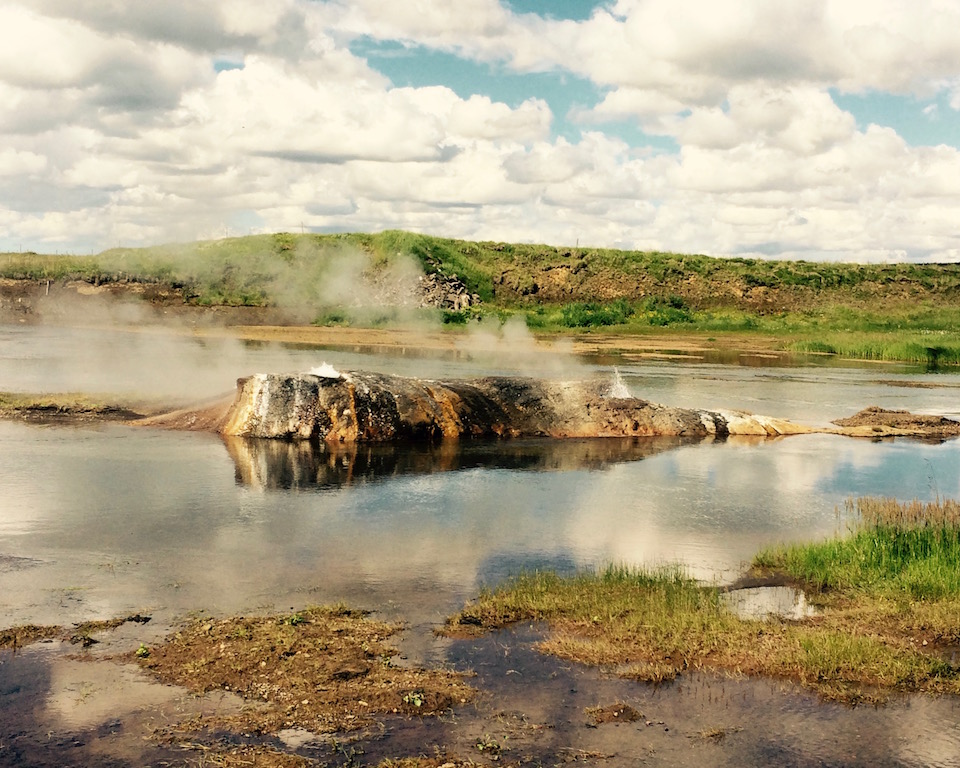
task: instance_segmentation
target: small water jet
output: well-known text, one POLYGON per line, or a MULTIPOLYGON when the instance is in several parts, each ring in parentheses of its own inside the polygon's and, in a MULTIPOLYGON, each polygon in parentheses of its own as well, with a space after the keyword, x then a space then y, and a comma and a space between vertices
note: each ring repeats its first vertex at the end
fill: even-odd
POLYGON ((630 398, 631 394, 624 381, 620 373, 619 369, 615 367, 614 370, 614 380, 609 392, 609 397, 620 399, 630 398))

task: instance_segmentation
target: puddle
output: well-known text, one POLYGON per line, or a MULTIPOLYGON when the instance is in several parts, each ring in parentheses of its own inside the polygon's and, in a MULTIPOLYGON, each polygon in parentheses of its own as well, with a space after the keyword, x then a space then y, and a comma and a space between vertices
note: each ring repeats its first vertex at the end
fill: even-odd
MULTIPOLYGON (((684 674, 675 682, 658 687, 624 680, 607 673, 540 654, 532 646, 544 635, 542 626, 521 626, 478 638, 446 642, 447 661, 458 669, 474 669, 481 694, 476 704, 458 710, 448 718, 386 721, 382 729, 350 743, 347 752, 370 766, 385 758, 411 754, 446 754, 485 762, 490 755, 503 765, 564 765, 584 762, 611 768, 641 765, 664 766, 831 766, 851 768, 874 766, 960 766, 960 701, 954 698, 904 697, 882 707, 853 707, 821 702, 817 697, 790 684, 761 679, 732 679, 706 674, 684 674), (596 718, 597 711, 630 711, 629 718, 596 718)), ((301 753, 324 758, 322 750, 301 753)))
POLYGON ((212 711, 229 712, 237 709, 239 700, 228 694, 216 693, 198 698, 179 688, 157 684, 131 664, 102 660, 88 654, 78 654, 70 643, 42 642, 17 652, 0 650, 0 767, 29 765, 35 768, 74 766, 184 765, 167 745, 149 739, 152 732, 195 714, 212 711))
MULTIPOLYGON (((389 715, 363 732, 322 735, 291 727, 274 735, 180 734, 172 744, 149 739, 151 731, 195 714, 234 711, 237 703, 227 694, 196 699, 177 688, 153 684, 131 667, 108 660, 67 658, 58 643, 36 646, 19 653, 0 652, 0 766, 65 766, 190 765, 226 744, 240 743, 283 750, 335 766, 375 765, 384 759, 433 754, 502 765, 563 765, 582 762, 616 768, 638 765, 719 767, 734 766, 960 766, 960 699, 904 696, 883 707, 851 707, 823 702, 791 684, 759 679, 733 679, 692 672, 659 687, 622 679, 601 669, 572 664, 537 652, 534 647, 546 629, 528 624, 479 638, 436 641, 435 664, 476 672, 470 682, 481 691, 477 701, 435 719, 389 715)), ((424 637, 413 645, 428 645, 424 637)))
POLYGON ((808 602, 804 592, 788 586, 762 586, 731 590, 722 594, 721 598, 725 606, 740 618, 750 620, 766 620, 772 618, 798 620, 816 615, 817 609, 808 602))

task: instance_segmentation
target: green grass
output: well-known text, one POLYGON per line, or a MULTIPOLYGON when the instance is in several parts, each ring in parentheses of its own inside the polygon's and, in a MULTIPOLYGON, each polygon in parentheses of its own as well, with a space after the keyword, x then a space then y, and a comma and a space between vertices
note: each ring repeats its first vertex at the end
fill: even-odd
POLYGON ((960 643, 960 507, 954 502, 900 504, 892 500, 861 499, 850 506, 854 529, 847 536, 811 544, 769 550, 758 554, 754 567, 761 572, 776 571, 801 584, 820 611, 815 617, 797 621, 740 619, 724 607, 719 588, 699 584, 676 569, 647 571, 618 567, 564 578, 552 573, 524 574, 494 590, 486 590, 447 621, 446 633, 474 633, 520 621, 547 621, 552 633, 540 645, 541 650, 581 663, 616 666, 625 676, 652 681, 668 680, 688 669, 711 669, 792 679, 829 698, 847 701, 882 700, 889 690, 960 693, 960 668, 946 661, 940 650, 960 643))
MULTIPOLYGON (((710 258, 703 255, 455 240, 395 230, 375 234, 355 233, 324 235, 283 233, 141 248, 116 248, 91 257, 0 253, 0 277, 19 279, 158 282, 182 289, 187 301, 203 306, 228 305, 273 306, 313 309, 315 318, 346 316, 346 322, 363 325, 371 321, 355 307, 369 302, 368 289, 357 289, 361 276, 372 281, 408 264, 430 273, 457 277, 484 302, 469 312, 437 315, 448 325, 460 325, 470 319, 522 315, 530 328, 551 332, 590 330, 637 333, 666 329, 697 333, 746 333, 776 337, 787 351, 824 353, 871 360, 898 360, 940 365, 960 365, 960 264, 865 265, 710 258)), ((388 313, 381 322, 393 322, 388 313)))
POLYGON ((573 329, 605 329, 613 332, 642 334, 661 328, 704 334, 722 333, 727 334, 745 333, 776 338, 782 350, 804 354, 822 354, 863 360, 912 362, 935 366, 960 366, 960 312, 933 306, 890 306, 883 315, 868 312, 852 313, 850 308, 836 306, 808 312, 790 312, 762 315, 736 308, 691 310, 681 297, 650 297, 645 300, 631 303, 621 299, 611 302, 578 302, 551 307, 542 305, 527 311, 525 315, 528 327, 540 331, 564 332, 573 329))
POLYGON ((840 590, 879 599, 935 600, 960 597, 960 504, 951 500, 922 503, 918 502, 902 503, 888 499, 863 498, 847 504, 847 516, 851 521, 852 530, 849 535, 817 543, 775 548, 758 553, 755 563, 758 567, 781 571, 819 590, 840 590))
POLYGON ((364 255, 372 269, 384 268, 399 258, 411 259, 426 271, 457 276, 486 302, 505 307, 559 306, 565 303, 599 302, 602 306, 620 299, 635 303, 647 300, 696 311, 755 306, 741 296, 760 289, 803 299, 784 309, 771 306, 761 310, 766 314, 835 304, 844 297, 849 320, 856 324, 879 295, 905 307, 916 306, 915 298, 927 295, 943 308, 943 327, 956 328, 956 310, 960 303, 960 266, 953 264, 864 265, 712 258, 702 255, 463 241, 394 230, 374 234, 354 233, 323 235, 282 233, 140 248, 115 248, 89 258, 32 254, 0 254, 0 276, 36 279, 87 277, 170 280, 187 284, 213 299, 218 295, 274 299, 273 292, 293 279, 311 286, 326 273, 330 261, 364 255))
POLYGON ((87 280, 91 281, 108 276, 101 266, 101 262, 95 257, 82 257, 41 255, 34 253, 0 253, 0 277, 23 280, 87 280))

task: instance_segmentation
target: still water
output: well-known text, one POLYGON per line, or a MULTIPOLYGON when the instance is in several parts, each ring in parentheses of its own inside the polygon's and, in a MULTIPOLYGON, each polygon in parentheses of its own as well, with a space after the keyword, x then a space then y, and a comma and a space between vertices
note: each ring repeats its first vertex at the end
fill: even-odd
MULTIPOLYGON (((676 439, 475 443, 426 449, 380 447, 330 452, 306 446, 112 425, 42 426, 0 421, 0 627, 32 622, 63 624, 140 612, 154 615, 158 630, 190 612, 228 613, 280 609, 339 600, 411 622, 407 650, 415 659, 456 661, 454 649, 433 639, 428 631, 479 589, 525 569, 548 568, 570 571, 615 562, 641 566, 680 562, 703 580, 732 581, 761 546, 828 536, 844 525, 835 512, 851 496, 876 495, 911 498, 960 497, 960 441, 936 443, 901 440, 872 441, 822 435, 701 442, 676 439)), ((960 376, 899 367, 779 366, 752 358, 750 366, 686 360, 586 359, 513 345, 509 354, 463 348, 447 355, 370 355, 358 350, 296 348, 156 334, 40 328, 0 328, 0 391, 114 392, 191 401, 230 391, 235 377, 255 372, 307 370, 325 361, 341 369, 365 369, 431 377, 508 374, 622 377, 631 394, 671 405, 739 409, 820 424, 872 405, 959 416, 960 376)), ((891 722, 913 722, 895 764, 949 764, 960 743, 955 703, 916 701, 873 718, 765 692, 757 713, 777 709, 778 727, 808 755, 840 755, 833 744, 804 730, 820 717, 842 718, 846 755, 861 721, 865 738, 889 731, 891 722), (930 752, 934 734, 946 743, 930 752)), ((696 684, 678 699, 654 697, 643 706, 716 712, 716 701, 738 700, 736 717, 752 719, 746 697, 760 697, 760 687, 706 695, 696 684)), ((635 685, 615 695, 641 695, 635 685)))
MULTIPOLYGON (((616 561, 632 564, 684 563, 698 578, 731 580, 761 546, 828 535, 837 530, 836 508, 851 496, 874 494, 905 499, 960 495, 960 442, 870 441, 820 435, 700 443, 671 439, 639 441, 506 442, 431 449, 377 448, 331 454, 312 447, 111 425, 59 427, 0 422, 0 608, 7 622, 77 620, 132 611, 242 610, 312 600, 343 599, 385 611, 394 606, 416 620, 435 621, 479 588, 524 569, 549 567, 567 571, 616 561)), ((262 370, 305 370, 324 360, 340 368, 376 369, 432 376, 527 372, 505 365, 503 356, 461 355, 428 358, 371 356, 354 352, 202 341, 186 337, 42 328, 0 330, 0 391, 73 391, 192 392, 198 398, 230 390, 235 376, 262 370)), ((902 369, 725 366, 686 362, 633 362, 618 369, 632 394, 672 405, 735 408, 811 422, 828 421, 871 404, 956 415, 960 375, 925 374, 902 369)), ((611 365, 569 357, 564 364, 579 376, 615 376, 611 365)))

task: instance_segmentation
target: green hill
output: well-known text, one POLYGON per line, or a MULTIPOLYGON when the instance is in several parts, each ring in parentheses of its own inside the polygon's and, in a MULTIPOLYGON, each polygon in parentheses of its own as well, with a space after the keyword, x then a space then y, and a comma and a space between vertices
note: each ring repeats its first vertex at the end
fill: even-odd
POLYGON ((33 254, 0 254, 0 277, 19 280, 84 281, 91 283, 152 283, 171 287, 188 303, 209 306, 288 306, 308 309, 319 322, 384 322, 395 315, 362 313, 359 307, 374 305, 382 309, 401 295, 417 271, 462 284, 481 303, 442 313, 445 322, 462 323, 478 317, 521 315, 535 329, 604 328, 635 332, 651 326, 713 333, 743 331, 787 336, 794 348, 871 357, 951 362, 960 357, 960 264, 898 264, 872 265, 714 258, 702 255, 454 240, 398 231, 375 234, 302 235, 285 233, 131 249, 111 249, 90 258, 33 254), (878 336, 880 346, 871 346, 870 334, 878 336))

